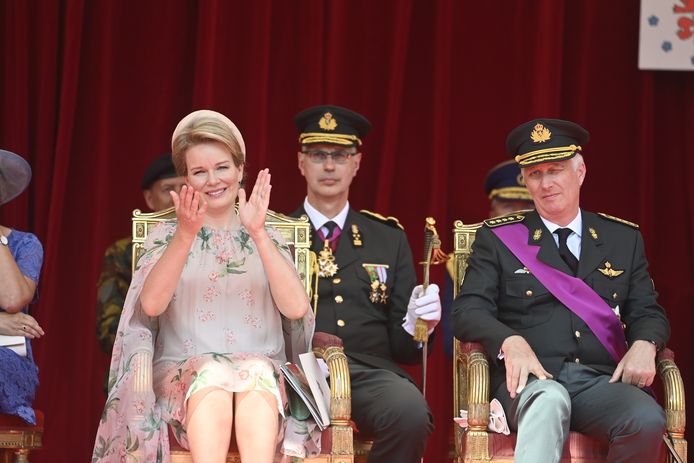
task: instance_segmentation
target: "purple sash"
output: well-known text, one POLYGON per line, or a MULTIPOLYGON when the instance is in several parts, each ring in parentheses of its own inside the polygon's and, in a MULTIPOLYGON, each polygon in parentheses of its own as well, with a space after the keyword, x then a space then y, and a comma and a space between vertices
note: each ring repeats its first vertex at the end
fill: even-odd
POLYGON ((539 246, 528 246, 527 241, 527 228, 518 223, 491 229, 492 231, 539 281, 566 307, 583 320, 610 354, 617 364, 628 350, 623 328, 619 319, 605 301, 590 287, 583 280, 569 275, 541 261, 537 257, 539 246))

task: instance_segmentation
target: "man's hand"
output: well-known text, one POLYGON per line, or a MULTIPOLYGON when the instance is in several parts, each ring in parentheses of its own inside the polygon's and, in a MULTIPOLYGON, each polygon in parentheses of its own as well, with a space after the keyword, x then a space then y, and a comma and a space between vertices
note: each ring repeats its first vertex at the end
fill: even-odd
POLYGON ((406 332, 414 336, 416 319, 420 318, 426 322, 428 326, 428 334, 431 334, 441 318, 441 303, 439 293, 439 287, 435 284, 430 284, 427 289, 425 294, 423 288, 420 284, 413 289, 410 300, 408 304, 408 310, 402 325, 406 332))
POLYGON ((507 337, 502 344, 501 348, 504 358, 506 369, 506 379, 507 389, 512 400, 523 390, 527 383, 528 377, 531 373, 541 380, 553 377, 543 368, 532 349, 524 338, 518 335, 507 337))
POLYGON ((609 382, 614 383, 620 380, 624 383, 633 384, 640 388, 650 386, 653 382, 656 371, 655 364, 656 346, 648 341, 639 340, 635 341, 617 366, 609 382))

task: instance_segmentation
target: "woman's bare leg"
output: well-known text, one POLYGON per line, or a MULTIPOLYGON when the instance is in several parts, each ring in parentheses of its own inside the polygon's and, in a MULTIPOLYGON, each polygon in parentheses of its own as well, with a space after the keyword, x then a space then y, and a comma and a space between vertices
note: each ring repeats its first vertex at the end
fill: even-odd
POLYGON ((270 393, 259 391, 250 391, 248 392, 240 392, 235 394, 235 411, 236 439, 239 449, 242 462, 259 463, 272 463, 274 458, 278 428, 278 405, 274 396, 270 393))
POLYGON ((192 457, 195 463, 221 463, 226 462, 230 441, 234 415, 234 395, 228 391, 214 387, 208 387, 194 393, 187 401, 186 422, 186 429, 192 457))

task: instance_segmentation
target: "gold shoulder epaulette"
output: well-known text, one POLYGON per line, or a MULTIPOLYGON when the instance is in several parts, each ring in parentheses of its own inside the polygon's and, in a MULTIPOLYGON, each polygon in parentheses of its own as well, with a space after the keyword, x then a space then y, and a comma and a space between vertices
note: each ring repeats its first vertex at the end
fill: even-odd
POLYGON ((598 213, 598 215, 608 220, 610 220, 616 222, 621 223, 636 229, 639 229, 639 225, 635 223, 616 217, 603 213, 598 213))
POLYGON ((492 218, 485 220, 484 223, 488 227, 492 228, 513 223, 517 223, 522 222, 525 218, 524 214, 517 213, 508 215, 492 218))
POLYGON ((398 219, 392 216, 385 217, 383 215, 363 209, 359 212, 372 219, 391 226, 400 228, 400 229, 404 230, 404 227, 400 223, 398 219))

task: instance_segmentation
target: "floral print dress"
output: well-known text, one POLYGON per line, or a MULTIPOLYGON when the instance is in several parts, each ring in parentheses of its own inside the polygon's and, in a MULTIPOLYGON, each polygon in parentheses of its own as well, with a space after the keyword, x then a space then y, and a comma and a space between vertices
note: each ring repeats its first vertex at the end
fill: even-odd
MULTIPOLYGON (((165 249, 174 234, 176 221, 161 223, 151 231, 127 296, 114 347, 110 376, 110 391, 98 432, 92 462, 126 461, 131 462, 169 461, 168 424, 181 445, 188 449, 185 420, 187 399, 198 390, 212 386, 235 392, 258 390, 272 394, 277 400, 279 414, 283 417, 286 400, 278 366, 288 360, 296 361, 298 355, 309 350, 315 321, 310 309, 302 320, 288 320, 281 316, 272 298, 261 260, 254 243, 245 229, 226 231, 203 227, 193 243, 173 297, 166 311, 158 317, 150 319, 140 310, 139 299, 142 283, 165 249), (142 387, 143 370, 142 358, 151 359, 152 384, 142 387)), ((267 229, 270 236, 285 257, 291 262, 291 255, 280 234, 275 229, 267 229)))

